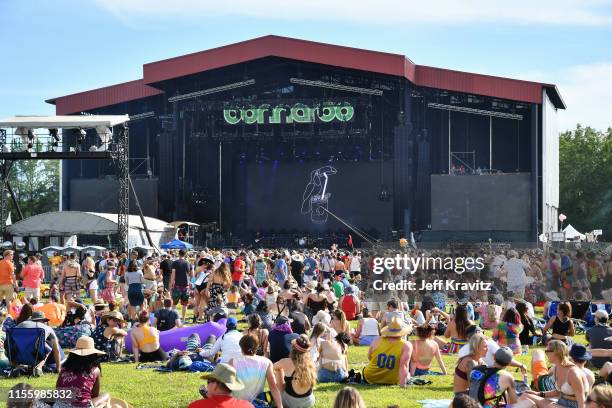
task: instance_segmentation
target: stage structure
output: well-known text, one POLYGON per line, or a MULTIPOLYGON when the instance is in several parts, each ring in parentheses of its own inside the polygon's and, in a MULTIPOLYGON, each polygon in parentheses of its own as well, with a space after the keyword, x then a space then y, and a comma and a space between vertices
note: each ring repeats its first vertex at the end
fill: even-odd
POLYGON ((0 120, 0 234, 4 237, 8 215, 7 208, 7 190, 9 191, 19 215, 19 220, 23 219, 19 205, 8 181, 9 173, 14 162, 21 160, 61 160, 62 163, 87 160, 105 160, 112 163, 116 171, 118 204, 117 229, 120 250, 124 251, 128 249, 129 213, 129 196, 130 182, 128 170, 129 146, 128 115, 84 115, 82 116, 18 116, 0 120))
MULTIPOLYGON (((129 168, 145 214, 157 218, 195 221, 209 243, 221 245, 286 245, 286 241, 321 246, 331 239, 344 240, 351 225, 371 239, 384 239, 419 231, 423 240, 521 241, 535 243, 539 234, 556 230, 556 213, 558 206, 558 136, 555 112, 566 107, 555 85, 482 75, 417 65, 404 56, 274 36, 264 37, 143 65, 143 79, 51 99, 58 114, 73 115, 104 114, 130 114, 129 168)), ((100 200, 78 187, 85 183, 95 189, 110 189, 110 167, 90 162, 62 162, 62 210, 117 212, 115 200, 100 200)))

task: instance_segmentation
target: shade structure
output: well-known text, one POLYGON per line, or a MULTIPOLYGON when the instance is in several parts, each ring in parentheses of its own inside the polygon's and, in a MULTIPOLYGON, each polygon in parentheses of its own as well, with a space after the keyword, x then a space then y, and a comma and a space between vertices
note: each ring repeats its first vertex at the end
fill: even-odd
POLYGON ((169 242, 162 244, 161 247, 163 249, 192 249, 193 245, 187 242, 182 241, 177 239, 176 239, 169 242))

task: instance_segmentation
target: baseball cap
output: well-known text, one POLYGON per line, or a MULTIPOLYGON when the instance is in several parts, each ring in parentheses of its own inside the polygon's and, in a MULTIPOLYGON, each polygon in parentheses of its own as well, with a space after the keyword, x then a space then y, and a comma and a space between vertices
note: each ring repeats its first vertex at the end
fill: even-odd
POLYGON ((228 317, 226 321, 226 328, 229 329, 235 329, 237 326, 237 319, 234 317, 228 317))
POLYGON ((504 366, 508 365, 513 359, 513 354, 512 350, 508 347, 500 347, 495 353, 495 354, 494 358, 497 363, 504 366))

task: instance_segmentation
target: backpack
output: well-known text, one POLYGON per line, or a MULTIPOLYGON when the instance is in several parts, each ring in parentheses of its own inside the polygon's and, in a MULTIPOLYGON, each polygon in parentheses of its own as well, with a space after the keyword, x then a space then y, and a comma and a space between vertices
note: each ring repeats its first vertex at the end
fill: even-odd
POLYGON ((98 289, 101 290, 105 289, 105 282, 107 274, 107 272, 105 271, 101 271, 98 275, 97 279, 98 285, 98 289))
POLYGON ((486 404, 495 407, 500 407, 500 400, 505 397, 505 393, 502 394, 493 398, 485 399, 484 390, 488 380, 500 370, 500 368, 490 368, 483 364, 472 369, 469 375, 469 396, 482 404, 486 404))

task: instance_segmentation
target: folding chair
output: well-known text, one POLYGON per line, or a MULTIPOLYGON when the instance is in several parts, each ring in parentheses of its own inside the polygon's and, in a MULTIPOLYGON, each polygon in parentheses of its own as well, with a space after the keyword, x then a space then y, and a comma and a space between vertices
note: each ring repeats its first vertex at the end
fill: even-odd
POLYGON ((21 328, 15 327, 7 330, 5 344, 8 359, 11 365, 10 377, 20 372, 24 372, 28 375, 37 375, 35 368, 46 359, 51 350, 50 346, 46 344, 46 334, 44 329, 40 328, 21 328))

